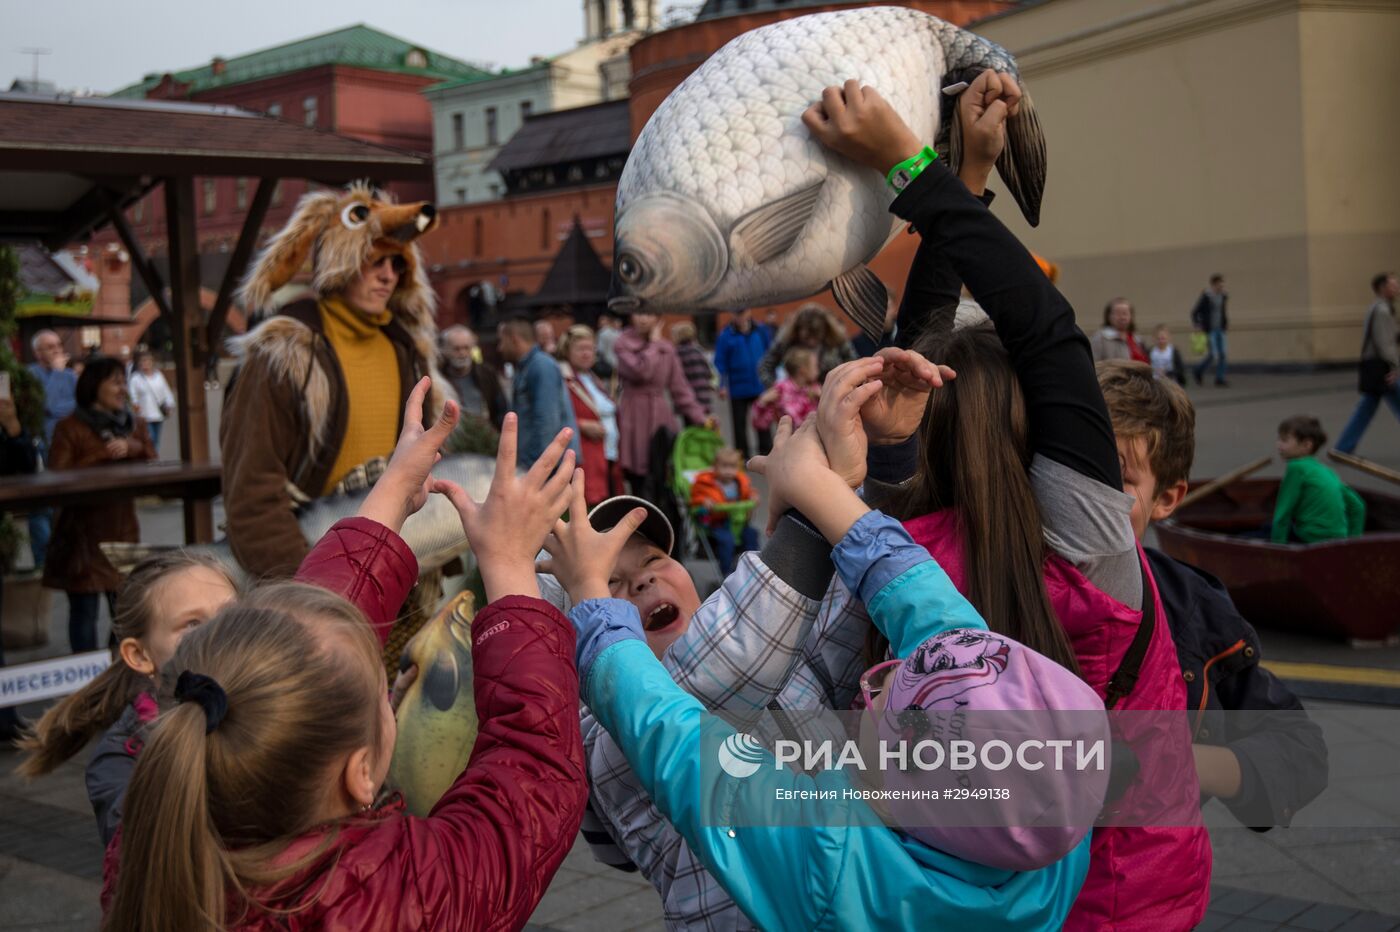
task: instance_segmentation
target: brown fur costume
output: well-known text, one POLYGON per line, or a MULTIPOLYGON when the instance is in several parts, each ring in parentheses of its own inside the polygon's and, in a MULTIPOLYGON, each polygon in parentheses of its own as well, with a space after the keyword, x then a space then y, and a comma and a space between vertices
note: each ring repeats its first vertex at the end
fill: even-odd
POLYGON ((274 309, 275 295, 311 262, 313 292, 320 298, 341 292, 354 282, 375 251, 401 253, 407 266, 387 304, 393 317, 383 330, 397 349, 404 399, 417 377, 429 373, 435 382, 424 418, 430 422, 452 390, 435 369, 435 294, 429 286, 415 239, 435 226, 436 212, 429 203, 395 204, 384 194, 360 182, 343 190, 321 190, 304 195, 287 225, 273 238, 255 260, 241 288, 240 299, 247 313, 280 310, 246 334, 229 341, 241 367, 225 398, 220 437, 224 453, 224 489, 230 544, 241 564, 254 575, 288 575, 308 549, 291 513, 295 491, 310 499, 319 496, 337 454, 349 412, 344 382, 355 374, 341 371, 312 300, 274 309))

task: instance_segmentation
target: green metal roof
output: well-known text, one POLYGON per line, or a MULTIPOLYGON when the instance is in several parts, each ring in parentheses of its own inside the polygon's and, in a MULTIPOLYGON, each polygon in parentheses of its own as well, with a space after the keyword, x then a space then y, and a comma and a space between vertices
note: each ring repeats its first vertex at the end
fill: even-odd
POLYGON ((551 56, 518 68, 503 68, 499 71, 494 73, 482 73, 470 76, 455 78, 431 85, 423 89, 424 93, 446 90, 466 85, 475 85, 483 82, 513 77, 532 72, 536 72, 548 69, 555 56, 551 56))
MULTIPOLYGON (((227 59, 222 74, 215 76, 212 63, 172 73, 175 80, 191 85, 191 94, 329 64, 353 66, 433 78, 439 81, 461 81, 491 77, 491 72, 472 64, 452 58, 362 24, 356 24, 338 30, 227 59), (420 53, 424 62, 410 64, 410 53, 420 53)), ((114 92, 111 97, 142 98, 161 81, 164 73, 151 73, 138 82, 114 92)))

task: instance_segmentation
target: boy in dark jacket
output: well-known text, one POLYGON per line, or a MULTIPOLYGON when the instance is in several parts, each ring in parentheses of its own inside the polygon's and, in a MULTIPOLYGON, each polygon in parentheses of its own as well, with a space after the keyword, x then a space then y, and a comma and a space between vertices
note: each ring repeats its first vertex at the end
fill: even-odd
MULTIPOLYGON (((1210 574, 1150 548, 1145 548, 1163 603, 1187 687, 1187 707, 1193 731, 1193 748, 1203 797, 1218 796, 1243 824, 1260 831, 1290 823, 1293 816, 1327 786, 1327 749, 1319 726, 1308 718, 1300 701, 1280 680, 1260 665, 1262 651, 1256 631, 1238 612, 1224 586, 1210 574)), ((1152 521, 1165 519, 1178 507, 1186 492, 1194 450, 1194 408, 1183 390, 1171 380, 1154 378, 1151 367, 1131 360, 1099 363, 1099 379, 1111 417, 1122 462, 1124 489, 1135 498, 1132 520, 1139 541, 1152 521)))

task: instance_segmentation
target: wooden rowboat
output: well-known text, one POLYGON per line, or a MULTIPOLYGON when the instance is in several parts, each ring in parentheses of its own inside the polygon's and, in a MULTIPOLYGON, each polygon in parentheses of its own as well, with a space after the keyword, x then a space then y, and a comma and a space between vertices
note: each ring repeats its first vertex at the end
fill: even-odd
POLYGON ((1380 640, 1400 632, 1400 498, 1358 489, 1367 505, 1366 533, 1362 537, 1315 544, 1279 544, 1236 536, 1258 528, 1271 519, 1279 482, 1276 478, 1239 481, 1183 508, 1170 519, 1155 526, 1160 548, 1172 557, 1203 568, 1222 580, 1243 615, 1256 626, 1355 640, 1380 640))

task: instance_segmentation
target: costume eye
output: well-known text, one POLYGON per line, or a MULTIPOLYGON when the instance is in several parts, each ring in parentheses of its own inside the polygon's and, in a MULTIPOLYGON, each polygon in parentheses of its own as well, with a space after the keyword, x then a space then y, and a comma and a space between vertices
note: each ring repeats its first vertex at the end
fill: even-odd
POLYGON ((632 254, 624 253, 618 258, 617 269, 619 278, 624 284, 633 285, 640 281, 643 273, 641 264, 632 254))
POLYGON ((367 205, 359 203, 353 203, 344 208, 341 215, 341 222, 347 228, 353 230, 364 226, 368 220, 371 212, 367 205))

